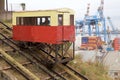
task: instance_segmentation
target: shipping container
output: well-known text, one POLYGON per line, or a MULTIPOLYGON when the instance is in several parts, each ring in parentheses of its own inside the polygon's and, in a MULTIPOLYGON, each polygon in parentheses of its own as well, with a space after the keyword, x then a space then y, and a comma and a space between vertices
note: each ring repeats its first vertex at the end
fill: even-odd
POLYGON ((87 44, 88 42, 88 37, 82 37, 82 44, 87 44))
POLYGON ((113 41, 113 46, 115 51, 120 50, 120 38, 115 38, 113 41))
POLYGON ((98 48, 98 47, 102 45, 102 41, 100 37, 94 36, 90 36, 88 37, 82 37, 82 43, 81 48, 85 48, 89 50, 93 50, 98 48))

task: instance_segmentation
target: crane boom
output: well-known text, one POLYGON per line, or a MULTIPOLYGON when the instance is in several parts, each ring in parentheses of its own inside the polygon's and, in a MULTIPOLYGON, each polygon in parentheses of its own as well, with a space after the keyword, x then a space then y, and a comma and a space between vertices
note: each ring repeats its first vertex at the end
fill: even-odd
POLYGON ((110 25, 111 26, 113 31, 115 31, 115 29, 110 17, 107 17, 108 20, 110 25))

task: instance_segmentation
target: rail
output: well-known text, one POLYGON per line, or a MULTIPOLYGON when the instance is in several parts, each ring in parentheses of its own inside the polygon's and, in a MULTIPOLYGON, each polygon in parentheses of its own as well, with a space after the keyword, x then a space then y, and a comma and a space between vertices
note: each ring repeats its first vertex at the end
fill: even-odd
POLYGON ((77 75, 83 79, 81 80, 90 80, 88 78, 83 75, 79 73, 75 70, 69 66, 67 65, 65 65, 66 67, 72 71, 77 75))
MULTIPOLYGON (((58 66, 60 66, 62 68, 71 75, 77 80, 82 80, 80 79, 85 80, 89 80, 89 79, 80 73, 73 69, 67 65, 62 64, 58 64, 58 66)), ((43 49, 40 47, 38 48, 43 52, 47 54, 54 60, 55 60, 53 56, 49 54, 43 49)))
MULTIPOLYGON (((0 53, 3 55, 1 57, 8 63, 18 71, 26 78, 29 80, 35 80, 39 80, 37 77, 24 67, 10 56, 4 51, 1 49, 0 48, 0 53), (31 78, 32 76, 32 79, 31 78)), ((3 41, 5 40, 0 39, 0 40, 8 46, 15 50, 16 52, 17 50, 20 54, 21 52, 14 47, 10 45, 10 43, 3 41)))
POLYGON ((36 76, 23 66, 15 60, 4 51, 5 50, 0 49, 0 53, 3 55, 1 57, 10 64, 16 69, 23 74, 25 75, 23 76, 25 76, 30 80, 41 80, 36 76))
POLYGON ((1 21, 0 20, 0 24, 4 25, 6 28, 6 29, 11 30, 13 29, 11 28, 1 21))
MULTIPOLYGON (((48 68, 45 72, 47 71, 47 73, 50 73, 51 77, 55 79, 57 79, 68 80, 66 79, 57 72, 51 69, 48 70, 48 68), (51 72, 48 72, 49 71, 51 72)), ((30 55, 36 59, 40 64, 44 65, 43 63, 44 61, 40 59, 42 58, 38 57, 37 53, 36 55, 37 51, 36 53, 34 49, 34 51, 29 48, 28 48, 30 55)), ((44 67, 46 67, 45 65, 44 67)))
MULTIPOLYGON (((45 68, 45 66, 42 66, 43 64, 41 64, 43 62, 44 62, 39 60, 40 58, 38 59, 33 55, 33 52, 31 54, 29 54, 29 56, 26 55, 27 54, 19 50, 19 49, 17 49, 9 44, 11 43, 17 47, 19 47, 16 43, 11 40, 1 33, 0 33, 1 36, 4 37, 6 40, 9 40, 6 42, 3 39, 0 39, 1 41, 4 42, 5 44, 11 47, 12 49, 14 49, 14 51, 18 51, 21 54, 28 58, 30 61, 36 64, 40 68, 51 77, 55 79, 58 79, 58 78, 56 78, 56 76, 62 79, 62 80, 67 80, 65 78, 58 74, 58 73, 47 69, 47 68, 45 68), (39 62, 39 64, 34 62, 39 62), (31 59, 30 57, 32 57, 31 59), (8 43, 8 42, 10 42, 8 43), (32 55, 30 56, 30 55, 32 55), (33 59, 35 59, 33 60, 33 59), (35 61, 36 60, 36 61, 35 61), (41 62, 41 63, 40 63, 41 62)), ((31 52, 31 51, 30 51, 31 52)), ((24 75, 25 76, 25 75, 24 75)))
POLYGON ((17 46, 18 46, 17 43, 16 43, 12 40, 8 38, 4 35, 1 33, 0 34, 4 39, 5 39, 9 41, 13 44, 17 46))

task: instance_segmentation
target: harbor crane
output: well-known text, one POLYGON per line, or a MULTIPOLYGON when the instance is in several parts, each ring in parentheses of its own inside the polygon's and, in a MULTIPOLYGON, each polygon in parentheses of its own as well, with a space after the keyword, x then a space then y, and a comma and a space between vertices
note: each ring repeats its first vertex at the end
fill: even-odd
POLYGON ((113 31, 116 35, 115 31, 116 33, 116 30, 114 26, 110 17, 107 17, 107 19, 109 23, 111 28, 112 28, 112 33, 113 31))
POLYGON ((86 12, 85 16, 83 20, 80 20, 76 21, 76 25, 78 26, 75 26, 81 28, 83 32, 82 31, 83 36, 86 32, 89 36, 92 36, 92 34, 96 36, 100 36, 98 37, 102 36, 100 34, 100 32, 104 34, 104 40, 106 43, 107 39, 107 34, 106 29, 105 18, 103 12, 104 4, 104 0, 101 0, 100 6, 98 7, 97 14, 95 15, 89 15, 90 4, 88 4, 87 10, 87 14, 86 12))

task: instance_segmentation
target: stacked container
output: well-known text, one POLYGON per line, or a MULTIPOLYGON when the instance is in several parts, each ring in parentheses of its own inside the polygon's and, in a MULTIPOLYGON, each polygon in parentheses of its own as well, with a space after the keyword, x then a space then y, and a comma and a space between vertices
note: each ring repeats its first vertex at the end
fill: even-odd
POLYGON ((97 37, 95 36, 91 36, 93 37, 89 37, 88 44, 88 49, 91 50, 92 48, 92 50, 97 48, 97 37))
POLYGON ((82 43, 80 49, 87 49, 88 39, 88 37, 83 37, 81 38, 82 40, 81 39, 82 43))
POLYGON ((92 36, 94 37, 89 37, 88 44, 88 48, 96 49, 98 47, 102 45, 102 41, 100 37, 92 36))
POLYGON ((82 37, 82 42, 81 49, 84 49, 93 50, 97 48, 102 45, 102 41, 100 37, 94 36, 90 36, 88 37, 82 37))
POLYGON ((116 51, 120 50, 120 38, 115 38, 114 41, 113 45, 114 47, 115 52, 116 51))
POLYGON ((82 44, 87 44, 88 42, 88 37, 82 37, 82 44))

